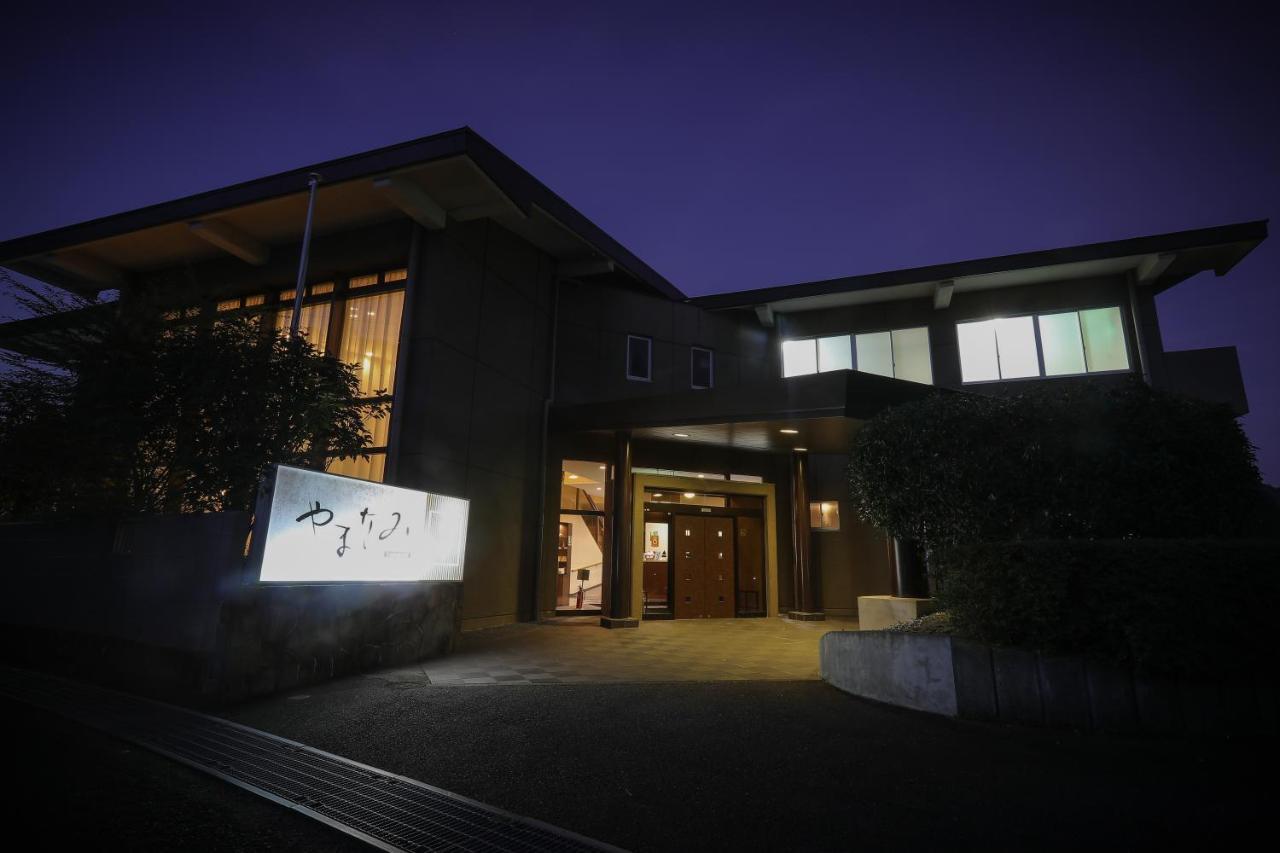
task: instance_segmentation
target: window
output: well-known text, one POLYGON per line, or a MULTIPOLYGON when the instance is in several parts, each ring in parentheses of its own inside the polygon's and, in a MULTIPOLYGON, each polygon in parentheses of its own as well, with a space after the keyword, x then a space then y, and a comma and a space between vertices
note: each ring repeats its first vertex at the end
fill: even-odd
POLYGON ((709 349, 697 347, 691 347, 690 365, 691 375, 691 387, 695 389, 709 389, 713 387, 714 373, 714 353, 709 349))
POLYGON ((627 379, 635 381, 652 381, 652 340, 647 337, 627 335, 627 352, 626 375, 627 379))
POLYGON ((817 353, 814 339, 806 340, 784 340, 781 345, 783 364, 783 377, 791 377, 815 373, 818 369, 817 353))
POLYGON ((216 305, 216 310, 219 312, 231 311, 239 308, 241 304, 240 298, 235 298, 233 299, 227 299, 218 301, 216 305))
POLYGON ((606 541, 607 513, 610 507, 609 466, 601 461, 563 459, 560 502, 559 535, 556 557, 556 610, 599 611, 603 578, 610 562, 606 541))
POLYGON ((1079 311, 1087 368, 1089 372, 1128 370, 1129 364, 1120 309, 1115 307, 1079 311))
POLYGON ((848 370, 853 368, 850 339, 849 334, 840 336, 826 337, 817 339, 817 368, 819 372, 827 372, 837 370, 848 370))
MULTIPOLYGON (((331 309, 331 302, 304 305, 300 314, 299 331, 322 353, 326 351, 331 309)), ((275 327, 280 334, 289 335, 294 310, 290 307, 277 311, 275 327)))
POLYGON ((859 371, 888 377, 894 376, 892 340, 890 331, 881 333, 861 334, 855 336, 856 367, 859 371))
MULTIPOLYGON (((359 395, 370 400, 383 400, 392 404, 381 418, 366 417, 365 426, 372 438, 367 458, 332 458, 325 460, 325 469, 331 473, 380 482, 385 476, 398 350, 405 294, 402 286, 394 288, 381 287, 369 293, 348 294, 351 289, 405 282, 406 277, 398 269, 387 272, 346 277, 346 288, 332 280, 309 285, 303 294, 308 298, 301 309, 299 328, 317 349, 356 367, 359 395), (336 336, 330 337, 331 326, 336 336)), ((279 301, 275 316, 275 328, 282 333, 288 333, 296 290, 279 290, 279 301)))
POLYGON ((838 502, 813 502, 809 503, 810 527, 812 531, 836 531, 840 530, 839 507, 838 502))
POLYGON ((328 460, 326 464, 326 472, 376 482, 381 482, 385 475, 386 453, 382 452, 370 452, 368 459, 361 457, 334 459, 328 460))
POLYGON ((394 394, 394 380, 404 295, 401 290, 381 294, 350 299, 346 301, 341 343, 338 356, 342 362, 357 364, 360 394, 369 397, 394 394))
POLYGON ((926 327, 796 340, 782 341, 783 377, 789 377, 829 371, 854 369, 864 372, 932 385, 932 377, 928 331, 926 327))
POLYGON ((1097 309, 995 319, 957 324, 957 336, 960 352, 962 380, 967 383, 1047 376, 1061 376, 1129 369, 1121 311, 1117 306, 1097 309))
POLYGON ((1041 316, 1037 317, 1044 361, 1045 375, 1050 376, 1077 374, 1086 372, 1086 367, 1078 311, 1041 316))

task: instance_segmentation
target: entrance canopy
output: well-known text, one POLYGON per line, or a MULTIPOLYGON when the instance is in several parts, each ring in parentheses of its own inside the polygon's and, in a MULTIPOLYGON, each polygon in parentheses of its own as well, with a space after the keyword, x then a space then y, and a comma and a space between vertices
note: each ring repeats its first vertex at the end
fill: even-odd
POLYGON ((804 449, 812 453, 845 453, 862 423, 888 407, 938 393, 955 393, 935 387, 856 371, 845 371, 771 380, 744 388, 699 390, 582 405, 554 407, 552 411, 552 426, 558 432, 586 432, 630 430, 634 438, 683 442, 747 450, 777 452, 804 449))

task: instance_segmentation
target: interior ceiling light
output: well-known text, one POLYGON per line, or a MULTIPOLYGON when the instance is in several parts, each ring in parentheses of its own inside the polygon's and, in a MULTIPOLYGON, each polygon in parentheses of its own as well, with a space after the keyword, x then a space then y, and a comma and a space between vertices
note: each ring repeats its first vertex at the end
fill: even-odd
POLYGON ((781 434, 795 435, 799 433, 799 430, 787 428, 783 428, 779 430, 781 434))
POLYGON ((687 492, 682 495, 686 498, 693 498, 696 496, 695 493, 691 492, 687 492))
POLYGON ((805 447, 797 447, 793 449, 797 452, 807 452, 807 448, 805 447))
POLYGON ((690 434, 677 432, 672 434, 674 437, 683 438, 688 438, 690 434))
POLYGON ((578 475, 576 474, 572 474, 572 473, 568 475, 569 479, 578 479, 578 475))
POLYGON ((654 493, 653 496, 655 498, 659 498, 663 497, 663 493, 654 493))

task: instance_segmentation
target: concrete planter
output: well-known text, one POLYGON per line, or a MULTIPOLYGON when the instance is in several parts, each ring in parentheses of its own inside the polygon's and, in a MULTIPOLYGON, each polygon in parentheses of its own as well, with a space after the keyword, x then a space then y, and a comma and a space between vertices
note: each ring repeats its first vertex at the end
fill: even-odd
POLYGON ((820 652, 822 678, 835 687, 858 696, 944 716, 1093 731, 1191 735, 1274 734, 1280 731, 1280 703, 1274 679, 1262 675, 1221 683, 1152 678, 1077 657, 1044 655, 1031 651, 995 647, 951 636, 881 632, 831 632, 822 637, 820 652))

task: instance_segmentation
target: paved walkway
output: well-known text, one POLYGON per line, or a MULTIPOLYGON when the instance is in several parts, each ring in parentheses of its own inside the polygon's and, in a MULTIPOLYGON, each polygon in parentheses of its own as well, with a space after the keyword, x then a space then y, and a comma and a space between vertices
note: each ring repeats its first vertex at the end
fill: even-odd
POLYGON ((819 679, 818 640, 827 631, 857 629, 855 620, 833 619, 823 622, 793 622, 782 618, 646 621, 639 628, 610 630, 599 627, 598 618, 583 617, 538 624, 527 623, 463 634, 458 651, 449 656, 402 668, 379 671, 367 677, 393 682, 415 682, 438 686, 591 683, 814 680, 819 679))

